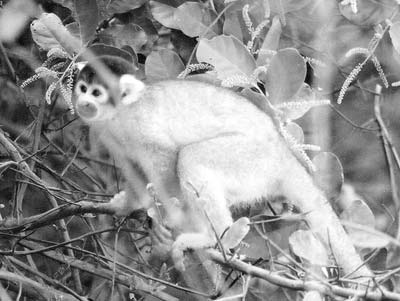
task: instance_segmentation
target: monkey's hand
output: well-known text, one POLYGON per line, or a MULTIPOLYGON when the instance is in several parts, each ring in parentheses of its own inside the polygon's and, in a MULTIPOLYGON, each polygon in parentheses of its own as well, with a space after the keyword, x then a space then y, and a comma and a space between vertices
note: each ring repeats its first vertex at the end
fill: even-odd
MULTIPOLYGON (((190 249, 194 250, 198 249, 214 247, 216 243, 215 236, 207 233, 185 233, 178 236, 178 237, 172 246, 172 258, 174 262, 177 269, 183 271, 185 270, 184 259, 184 251, 190 249)), ((246 217, 242 217, 232 224, 226 232, 221 240, 222 245, 224 249, 230 249, 234 248, 239 245, 250 229, 250 220, 246 217)))
POLYGON ((215 238, 206 233, 184 233, 177 237, 175 241, 172 246, 171 256, 176 268, 181 271, 185 271, 184 258, 184 251, 189 249, 193 250, 205 248, 209 248, 214 246, 216 242, 215 238))

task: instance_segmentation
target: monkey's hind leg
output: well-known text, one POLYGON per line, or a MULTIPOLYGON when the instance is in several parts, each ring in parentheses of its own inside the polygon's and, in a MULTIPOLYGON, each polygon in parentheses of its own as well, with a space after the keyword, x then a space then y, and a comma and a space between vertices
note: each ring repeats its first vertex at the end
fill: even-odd
MULTIPOLYGON (((263 195, 265 190, 265 166, 269 162, 264 162, 266 146, 246 136, 230 134, 210 139, 184 147, 178 154, 177 170, 182 192, 188 211, 186 218, 186 223, 183 227, 183 233, 176 240, 173 246, 173 256, 178 266, 182 267, 183 251, 187 249, 196 249, 214 246, 217 242, 216 235, 220 238, 227 229, 232 226, 233 222, 229 206, 237 204, 239 200, 248 201, 253 200, 263 195)), ((243 229, 236 229, 235 233, 241 233, 241 237, 235 240, 241 240, 248 232, 248 224, 241 221, 240 225, 243 229)))

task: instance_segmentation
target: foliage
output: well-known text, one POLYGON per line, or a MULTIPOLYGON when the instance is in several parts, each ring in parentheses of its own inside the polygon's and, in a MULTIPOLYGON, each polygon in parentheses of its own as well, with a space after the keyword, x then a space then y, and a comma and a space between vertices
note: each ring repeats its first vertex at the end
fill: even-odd
MULTIPOLYGON (((354 243, 373 266, 385 271, 373 280, 380 288, 400 294, 397 271, 399 243, 390 236, 398 237, 399 202, 398 187, 400 159, 396 149, 400 138, 394 136, 400 111, 395 101, 400 80, 400 25, 398 1, 346 0, 342 1, 328 0, 225 0, 193 1, 171 0, 52 0, 40 6, 31 1, 9 0, 0 9, 0 125, 1 165, 0 199, 3 205, 0 240, 4 271, 11 271, 20 277, 9 288, 11 296, 17 296, 20 282, 24 284, 23 292, 31 299, 41 298, 33 288, 44 283, 54 288, 53 294, 59 298, 85 300, 84 295, 96 300, 119 300, 128 296, 133 300, 189 298, 187 294, 212 297, 227 292, 253 300, 261 300, 267 295, 276 300, 284 300, 297 294, 307 300, 319 300, 326 291, 316 289, 306 293, 307 285, 298 287, 300 292, 294 292, 286 280, 314 281, 319 274, 333 289, 347 282, 335 278, 337 273, 328 255, 329 246, 324 246, 304 224, 290 203, 271 200, 267 210, 250 209, 257 224, 237 253, 247 256, 246 261, 282 277, 280 282, 272 284, 251 277, 239 266, 219 272, 219 292, 186 290, 169 262, 165 260, 165 244, 154 245, 150 256, 148 219, 116 221, 107 218, 113 212, 101 202, 120 190, 120 172, 112 159, 74 115, 72 94, 75 75, 84 63, 93 56, 106 55, 118 56, 137 68, 137 77, 150 81, 178 78, 204 81, 229 88, 243 95, 270 116, 295 155, 312 174, 319 187, 325 191, 341 216, 354 243), (347 142, 350 131, 358 133, 354 141, 347 142), (365 199, 355 192, 353 186, 365 193, 365 199), (310 256, 309 248, 316 250, 317 257, 310 256), (381 107, 390 112, 382 118, 381 107)), ((363 296, 375 291, 371 288, 362 288, 363 296)), ((0 272, 0 281, 6 277, 0 272)))

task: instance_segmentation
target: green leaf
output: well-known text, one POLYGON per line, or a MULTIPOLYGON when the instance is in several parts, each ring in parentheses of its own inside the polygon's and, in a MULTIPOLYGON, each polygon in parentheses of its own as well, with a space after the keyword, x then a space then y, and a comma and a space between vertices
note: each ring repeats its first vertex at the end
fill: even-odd
POLYGON ((305 79, 306 73, 306 65, 303 59, 297 50, 293 48, 288 48, 278 51, 272 58, 267 70, 266 79, 266 87, 269 94, 270 100, 273 104, 276 104, 287 101, 295 95, 301 88, 305 79))
POLYGON ((270 10, 275 14, 286 13, 294 11, 298 11, 315 0, 279 0, 277 1, 270 1, 270 10))
POLYGON ((306 114, 311 108, 325 104, 327 104, 328 100, 321 100, 317 99, 317 96, 314 90, 307 84, 303 83, 302 87, 290 101, 286 102, 276 105, 276 106, 282 113, 282 120, 295 120, 300 118, 306 114))
POLYGON ((255 61, 253 57, 246 48, 236 37, 221 35, 210 40, 203 38, 200 40, 196 55, 199 62, 205 62, 214 66, 218 74, 218 78, 222 80, 237 75, 246 76, 250 77, 255 69, 256 65, 255 61))
POLYGON ((81 33, 80 31, 78 22, 73 22, 71 23, 70 23, 65 26, 70 33, 77 39, 81 41, 81 33))
POLYGON ((129 11, 140 7, 145 3, 148 1, 146 0, 113 0, 108 2, 109 2, 106 7, 107 11, 111 14, 117 14, 124 13, 129 11))
POLYGON ((231 249, 237 247, 239 244, 249 232, 250 228, 249 223, 250 225, 250 220, 246 217, 241 217, 232 224, 231 226, 225 233, 221 240, 223 246, 227 249, 231 249))
POLYGON ((83 45, 86 45, 89 41, 93 40, 99 20, 99 12, 96 0, 75 0, 75 10, 77 17, 77 21, 78 21, 83 45))
POLYGON ((271 51, 275 51, 278 49, 280 37, 282 32, 282 28, 278 15, 273 18, 272 24, 269 29, 267 34, 261 47, 258 54, 257 61, 257 66, 264 65, 268 62, 271 57, 271 51))
POLYGON ((82 46, 80 41, 72 35, 62 23, 59 17, 52 13, 42 13, 40 17, 32 22, 31 25, 32 38, 39 47, 45 50, 48 50, 54 47, 60 47, 62 48, 71 55, 75 53, 79 52, 82 46))
POLYGON ((202 4, 194 2, 186 2, 179 6, 175 11, 174 16, 180 28, 186 35, 190 37, 194 37, 202 35, 209 38, 217 35, 219 32, 217 24, 214 24, 211 28, 209 26, 213 21, 216 17, 212 12, 212 11, 202 4))
POLYGON ((244 23, 241 11, 235 11, 235 12, 228 14, 226 14, 223 27, 223 34, 226 35, 230 35, 235 36, 238 40, 243 41, 241 42, 250 40, 251 37, 249 32, 244 23))
MULTIPOLYGON (((230 4, 230 6, 225 13, 225 19, 223 27, 223 34, 228 35, 233 35, 241 41, 245 43, 249 41, 251 37, 247 28, 244 22, 243 17, 242 10, 245 5, 249 5, 248 13, 251 20, 255 29, 260 23, 269 18, 270 14, 269 1, 265 0, 238 0, 230 4)), ((263 37, 263 34, 261 33, 260 37, 263 37)))
POLYGON ((300 144, 303 144, 304 142, 304 134, 302 128, 297 124, 293 122, 289 122, 285 127, 285 128, 294 139, 295 137, 296 142, 300 144))
POLYGON ((389 18, 398 4, 392 0, 382 0, 378 1, 374 0, 363 0, 361 1, 357 1, 357 13, 353 12, 350 4, 344 5, 339 4, 339 9, 342 15, 351 22, 359 26, 372 26, 380 23, 389 18))
MULTIPOLYGON (((131 63, 135 66, 137 67, 138 66, 137 57, 136 53, 131 49, 130 48, 131 53, 123 48, 119 48, 99 43, 96 43, 87 48, 91 53, 97 57, 106 55, 107 56, 114 56, 119 57, 131 63)), ((90 57, 89 56, 85 50, 77 59, 79 61, 82 57, 84 61, 86 57, 90 57)))
MULTIPOLYGON (((270 14, 270 7, 269 3, 275 1, 257 0, 237 0, 228 8, 225 14, 227 17, 231 14, 235 14, 243 20, 242 13, 243 8, 245 5, 249 5, 249 9, 248 12, 251 19, 253 23, 254 28, 260 23, 265 20, 269 18, 270 14)), ((241 24, 245 26, 244 23, 241 24)))
POLYGON ((158 51, 154 51, 146 58, 145 67, 145 71, 147 78, 151 81, 155 81, 169 79, 174 79, 183 71, 185 67, 179 56, 173 51, 168 49, 162 49, 158 51))
POLYGON ((176 9, 176 7, 171 5, 165 4, 158 1, 150 1, 150 5, 152 16, 153 14, 154 19, 166 27, 176 29, 180 29, 179 23, 177 21, 174 16, 176 9))
POLYGON ((57 3, 71 10, 72 12, 74 9, 74 0, 53 0, 53 2, 57 3))
POLYGON ((21 0, 12 0, 5 3, 4 7, 0 8, 0 41, 13 42, 23 31, 25 27, 29 22, 32 17, 39 13, 39 6, 35 2, 31 0, 27 1, 21 0))
POLYGON ((100 40, 104 43, 112 45, 116 47, 122 47, 126 45, 130 46, 136 53, 140 53, 142 49, 148 40, 147 36, 144 30, 139 26, 135 24, 114 24, 106 29, 102 31, 99 35, 100 40))
POLYGON ((322 152, 313 158, 313 162, 317 169, 313 176, 315 181, 319 188, 323 190, 327 195, 329 197, 336 197, 340 194, 342 185, 344 181, 343 168, 338 157, 334 154, 329 152, 322 152))
POLYGON ((394 48, 397 52, 399 55, 400 53, 400 22, 396 22, 390 27, 389 32, 394 48))
POLYGON ((357 247, 364 248, 381 248, 387 245, 389 242, 385 235, 379 235, 374 229, 375 227, 375 217, 372 211, 369 207, 364 201, 360 200, 354 200, 349 207, 344 210, 340 216, 343 221, 349 222, 348 226, 345 225, 347 231, 353 242, 357 247), (359 226, 360 227, 351 227, 352 224, 359 226), (372 231, 368 231, 368 229, 374 230, 372 231))
POLYGON ((326 249, 322 243, 317 239, 311 231, 307 230, 298 230, 291 234, 289 238, 289 243, 292 250, 298 257, 305 259, 312 264, 327 266, 329 263, 329 258, 328 253, 326 249), (312 250, 312 252, 309 251, 312 250))

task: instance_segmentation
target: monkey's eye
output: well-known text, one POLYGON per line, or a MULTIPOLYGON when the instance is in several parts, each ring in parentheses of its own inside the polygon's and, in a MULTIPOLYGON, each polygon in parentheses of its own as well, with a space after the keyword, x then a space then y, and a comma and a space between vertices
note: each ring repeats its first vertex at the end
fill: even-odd
POLYGON ((76 93, 79 94, 85 94, 87 92, 87 88, 86 84, 81 81, 79 81, 76 86, 76 93))
POLYGON ((93 88, 92 94, 94 97, 98 97, 102 94, 100 90, 96 88, 94 90, 93 88))
POLYGON ((80 87, 79 87, 81 92, 84 93, 86 93, 87 89, 88 88, 84 85, 80 85, 80 87))
POLYGON ((106 104, 109 98, 109 95, 107 91, 103 86, 99 85, 93 85, 90 90, 89 92, 94 98, 97 103, 106 104))

